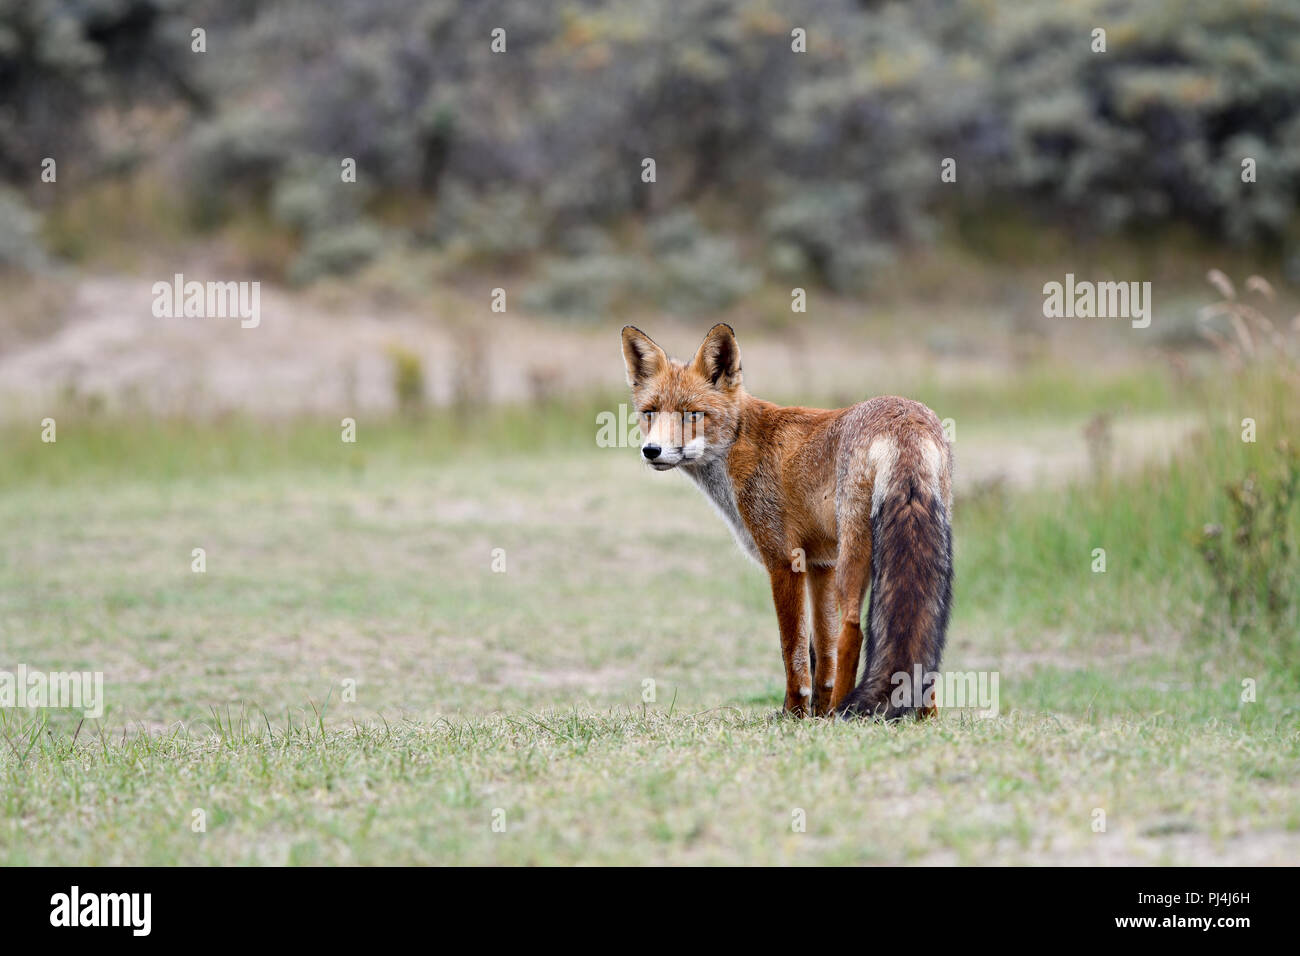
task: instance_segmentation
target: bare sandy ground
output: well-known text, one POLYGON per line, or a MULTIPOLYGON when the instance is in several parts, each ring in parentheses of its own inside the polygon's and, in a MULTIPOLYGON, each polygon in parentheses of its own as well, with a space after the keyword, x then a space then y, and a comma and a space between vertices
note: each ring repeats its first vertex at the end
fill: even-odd
MULTIPOLYGON (((334 417, 392 414, 397 405, 394 350, 419 358, 426 402, 447 405, 469 388, 478 400, 524 403, 554 393, 605 391, 616 395, 624 386, 616 320, 596 326, 573 326, 492 312, 478 301, 454 304, 455 315, 438 317, 364 302, 330 309, 309 296, 263 284, 260 291, 260 323, 243 329, 238 318, 157 318, 152 311, 154 277, 92 276, 77 279, 62 316, 51 316, 51 335, 27 340, 0 356, 0 419, 34 421, 74 404, 120 413, 211 418, 236 412, 269 419, 318 414, 334 417)), ((821 334, 813 329, 773 334, 743 332, 747 381, 756 393, 835 395, 846 403, 880 393, 880 383, 927 375, 947 382, 984 381, 1012 373, 987 357, 934 357, 921 350, 880 349, 869 340, 850 348, 842 332, 821 334)), ((1080 422, 980 432, 957 429, 958 483, 965 490, 996 481, 1019 487, 1039 480, 1060 481, 1083 473, 1091 466, 1080 422)), ((1170 454, 1196 424, 1185 417, 1115 419, 1112 426, 1115 465, 1126 467, 1170 454)), ((676 355, 688 354, 699 331, 666 322, 655 334, 676 355)))
MULTIPOLYGON (((492 312, 478 300, 453 300, 450 315, 433 316, 356 300, 341 308, 326 308, 312 298, 263 283, 260 290, 260 324, 244 329, 237 318, 156 318, 152 313, 152 286, 159 276, 80 278, 62 316, 52 317, 50 335, 0 355, 0 392, 9 410, 27 414, 70 395, 91 398, 109 408, 138 408, 152 412, 213 416, 239 411, 266 417, 338 411, 392 412, 397 404, 392 351, 396 347, 421 359, 428 403, 448 404, 467 383, 482 398, 492 402, 526 401, 546 392, 622 389, 624 382, 617 321, 580 327, 492 312)), ((866 397, 874 393, 871 383, 902 366, 921 366, 925 355, 886 354, 870 347, 845 349, 842 336, 800 332, 779 337, 744 334, 746 369, 754 381, 786 391, 866 397)), ((701 332, 665 324, 653 332, 674 355, 689 355, 701 332)), ((967 377, 987 369, 987 360, 977 368, 953 363, 944 374, 967 377)))

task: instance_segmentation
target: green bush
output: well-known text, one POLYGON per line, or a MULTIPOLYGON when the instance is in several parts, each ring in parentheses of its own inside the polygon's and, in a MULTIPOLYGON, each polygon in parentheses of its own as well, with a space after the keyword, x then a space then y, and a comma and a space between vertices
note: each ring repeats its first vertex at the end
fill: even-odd
POLYGON ((380 254, 384 246, 383 234, 374 226, 364 223, 322 229, 310 235, 304 248, 290 268, 289 278, 295 283, 304 284, 325 276, 346 275, 369 263, 380 254))
POLYGON ((440 242, 457 244, 476 255, 505 258, 524 255, 537 250, 543 243, 543 225, 535 202, 521 190, 501 189, 477 195, 460 188, 448 187, 439 198, 434 236, 440 242))
POLYGON ((40 217, 28 207, 14 190, 0 187, 0 270, 10 269, 26 271, 34 271, 44 267, 47 263, 40 236, 40 217))
MULTIPOLYGON (((14 105, 0 114, 0 176, 31 189, 39 158, 56 150, 90 166, 108 161, 114 142, 90 116, 154 103, 183 108, 181 190, 210 221, 249 201, 311 233, 318 201, 298 179, 305 165, 356 158, 360 178, 393 208, 411 196, 437 203, 435 222, 400 227, 479 256, 509 259, 540 252, 607 256, 612 250, 563 248, 578 226, 609 229, 660 210, 708 203, 725 207, 728 229, 763 234, 752 254, 776 277, 807 273, 843 292, 861 293, 899 244, 930 242, 954 214, 996 216, 1014 207, 1088 235, 1180 223, 1214 238, 1269 247, 1292 242, 1300 183, 1300 7, 1292 0, 1081 0, 1068 4, 989 4, 982 0, 822 1, 790 10, 765 0, 593 0, 560 6, 503 0, 339 0, 327 16, 309 0, 271 0, 257 5, 203 0, 182 12, 166 0, 108 0, 90 5, 0 0, 0 74, 14 105), (191 22, 206 22, 221 57, 190 55, 185 42, 191 22), (496 26, 507 29, 508 53, 493 54, 488 39, 496 26), (790 50, 794 27, 807 30, 807 53, 790 50), (657 182, 639 180, 645 157, 657 160, 657 182), (944 158, 956 160, 956 182, 939 178, 944 158), (1241 182, 1244 159, 1255 160, 1258 181, 1241 182), (1106 52, 1091 49, 1095 28, 1106 29, 1106 52)), ((732 292, 704 287, 688 263, 667 266, 688 302, 725 302, 732 292)))
MULTIPOLYGON (((539 281, 530 286, 523 300, 528 307, 546 312, 591 317, 604 316, 621 304, 649 300, 665 310, 686 314, 723 310, 758 286, 759 271, 744 264, 733 241, 710 234, 691 211, 679 208, 650 222, 646 234, 648 249, 644 257, 604 252, 548 262, 539 281)), ((594 249, 608 248, 603 238, 587 235, 586 239, 594 249)))
POLYGON ((523 300, 526 307, 538 311, 583 318, 599 318, 607 316, 622 299, 640 294, 645 288, 644 266, 634 257, 618 255, 595 255, 571 259, 549 261, 543 268, 541 277, 526 289, 523 300))
POLYGON ((1291 528, 1300 485, 1300 453, 1284 439, 1278 443, 1274 472, 1262 478, 1254 474, 1227 484, 1224 490, 1230 516, 1226 524, 1207 524, 1201 531, 1197 547, 1210 571, 1215 587, 1213 609, 1231 629, 1246 633, 1275 629, 1284 616, 1294 613, 1300 598, 1297 582, 1300 575, 1291 528))

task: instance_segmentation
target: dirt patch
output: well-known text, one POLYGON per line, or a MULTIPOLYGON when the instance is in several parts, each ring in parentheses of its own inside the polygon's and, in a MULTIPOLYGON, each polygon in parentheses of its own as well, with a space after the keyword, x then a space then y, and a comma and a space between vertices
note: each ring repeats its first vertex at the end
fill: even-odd
MULTIPOLYGON (((400 407, 397 353, 416 360, 424 402, 445 406, 469 390, 478 401, 527 402, 552 394, 600 390, 617 394, 625 387, 613 320, 598 327, 576 327, 490 311, 484 303, 443 292, 434 311, 417 312, 359 299, 329 306, 315 297, 266 284, 260 287, 260 324, 244 329, 238 318, 158 318, 152 310, 154 277, 97 276, 72 280, 50 316, 45 338, 24 337, 0 357, 0 407, 9 419, 31 421, 71 405, 127 414, 161 415, 202 420, 238 413, 266 419, 311 415, 390 415, 400 407)), ((761 394, 778 384, 782 393, 842 396, 845 403, 876 393, 878 382, 938 377, 946 383, 990 381, 1009 373, 991 355, 937 359, 921 350, 845 348, 844 332, 798 332, 746 337, 745 370, 761 394)), ((1086 476, 1097 464, 1083 422, 1071 421, 982 433, 958 423, 957 493, 975 493, 1002 485, 1016 488, 1086 476)), ((1122 470, 1170 456, 1198 425, 1193 416, 1117 417, 1107 426, 1109 468, 1122 470)), ((664 343, 678 353, 694 331, 665 321, 664 343)), ((189 270, 186 278, 201 279, 202 271, 189 270)))
MULTIPOLYGON (((489 402, 529 401, 549 394, 596 389, 619 391, 625 387, 615 319, 592 328, 491 311, 486 302, 444 290, 426 312, 359 297, 341 303, 261 283, 259 325, 243 329, 238 318, 160 318, 153 315, 153 285, 171 275, 70 278, 57 299, 42 305, 44 334, 13 335, 0 359, 0 396, 13 419, 48 412, 56 401, 81 400, 111 410, 207 418, 239 411, 261 418, 344 411, 390 413, 398 407, 393 347, 419 359, 426 402, 447 405, 466 390, 489 402)), ((933 359, 923 351, 844 349, 842 332, 746 336, 746 371, 770 392, 843 395, 846 403, 876 393, 873 384, 904 369, 933 370, 933 359)), ((699 329, 665 321, 660 333, 671 354, 684 355, 694 346, 699 329)), ((976 362, 946 361, 939 370, 951 381, 988 376, 989 358, 976 362)), ((195 267, 184 272, 186 280, 206 281, 211 271, 195 267)))

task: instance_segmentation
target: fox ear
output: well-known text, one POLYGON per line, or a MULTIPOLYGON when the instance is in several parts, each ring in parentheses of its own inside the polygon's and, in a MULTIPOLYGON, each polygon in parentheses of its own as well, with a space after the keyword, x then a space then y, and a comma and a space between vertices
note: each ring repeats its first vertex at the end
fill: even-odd
POLYGON ((622 329, 622 347, 625 361, 628 384, 633 388, 637 388, 660 370, 669 361, 666 353, 643 332, 630 324, 622 329))
POLYGON ((712 328, 706 336, 693 361, 692 368, 711 382, 717 389, 733 389, 740 386, 742 380, 740 351, 732 327, 720 322, 712 328))

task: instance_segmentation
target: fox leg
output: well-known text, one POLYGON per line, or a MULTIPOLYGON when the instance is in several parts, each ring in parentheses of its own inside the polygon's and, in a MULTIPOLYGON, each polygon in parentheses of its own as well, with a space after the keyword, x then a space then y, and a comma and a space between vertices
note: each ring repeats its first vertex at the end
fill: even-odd
POLYGON ((809 643, 804 629, 805 605, 803 583, 799 574, 783 566, 769 572, 774 603, 780 631, 781 647, 786 677, 785 712, 805 717, 809 711, 812 686, 809 670, 809 643))
POLYGON ((834 685, 837 668, 836 649, 837 627, 837 600, 834 588, 834 568, 812 567, 807 572, 809 597, 812 610, 812 648, 813 654, 812 679, 813 683, 812 710, 814 716, 827 716, 831 711, 834 685))
POLYGON ((838 707, 841 702, 855 687, 863 637, 861 629, 861 605, 871 574, 872 565, 871 550, 872 544, 870 530, 863 528, 864 533, 847 530, 842 533, 839 544, 834 585, 840 612, 840 629, 837 641, 837 661, 834 673, 834 687, 831 697, 831 708, 838 707))

